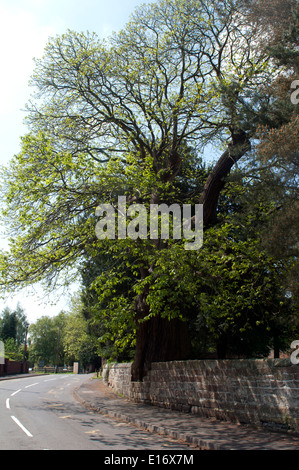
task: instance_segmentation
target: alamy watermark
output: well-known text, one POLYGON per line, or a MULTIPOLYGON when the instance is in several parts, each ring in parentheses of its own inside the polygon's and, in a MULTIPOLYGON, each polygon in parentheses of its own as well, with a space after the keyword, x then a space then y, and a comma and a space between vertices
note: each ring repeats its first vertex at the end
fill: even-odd
POLYGON ((5 363, 5 347, 3 341, 0 340, 0 365, 6 364, 5 363))
POLYGON ((291 93, 291 100, 292 104, 296 105, 299 104, 299 80, 294 80, 291 85, 291 88, 296 90, 291 93))
POLYGON ((299 344, 299 340, 296 340, 291 343, 291 349, 295 349, 294 350, 291 354, 291 355, 290 359, 292 364, 296 365, 299 364, 299 347, 298 349, 299 344))
POLYGON ((182 207, 178 204, 173 204, 169 206, 165 204, 150 204, 149 210, 142 204, 132 204, 127 208, 126 196, 119 196, 117 208, 108 203, 99 205, 96 210, 96 216, 101 217, 97 223, 95 229, 96 235, 98 239, 124 239, 129 238, 133 240, 140 239, 162 240, 171 239, 182 239, 186 240, 184 246, 185 250, 197 250, 201 248, 203 244, 203 204, 184 204, 182 207))

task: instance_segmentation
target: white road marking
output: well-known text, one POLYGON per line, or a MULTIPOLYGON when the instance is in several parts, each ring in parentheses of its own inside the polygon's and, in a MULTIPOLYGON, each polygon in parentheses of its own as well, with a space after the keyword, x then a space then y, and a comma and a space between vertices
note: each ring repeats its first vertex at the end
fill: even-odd
POLYGON ((33 437, 33 436, 23 425, 15 416, 11 416, 11 417, 14 421, 22 430, 28 437, 33 437))
MULTIPOLYGON (((31 438, 33 436, 30 432, 15 416, 11 415, 12 420, 14 421, 27 436, 31 438)), ((10 410, 10 398, 6 398, 6 408, 10 410)), ((39 382, 38 382, 25 386, 26 389, 34 386, 39 384, 39 382)), ((19 389, 15 391, 9 396, 14 396, 23 390, 19 389)), ((56 376, 55 378, 44 380, 44 382, 47 382, 57 380, 56 376)), ((66 416, 63 417, 65 418, 69 418, 72 416, 70 415, 66 416)), ((62 406, 62 404, 55 404, 55 406, 62 406)), ((61 378, 68 378, 67 376, 65 377, 58 377, 61 378)), ((70 385, 72 384, 67 384, 70 385)), ((47 450, 49 449, 44 449, 47 450)))
POLYGON ((25 388, 29 388, 39 384, 40 383, 35 383, 25 386, 25 388))

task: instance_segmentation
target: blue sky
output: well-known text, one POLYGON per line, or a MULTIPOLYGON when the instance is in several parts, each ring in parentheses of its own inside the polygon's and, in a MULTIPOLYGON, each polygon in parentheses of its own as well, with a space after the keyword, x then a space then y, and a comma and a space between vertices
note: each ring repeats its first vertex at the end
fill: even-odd
POLYGON ((150 0, 16 0, 0 0, 0 47, 1 59, 0 92, 1 107, 0 120, 0 164, 6 163, 19 148, 19 138, 26 130, 23 126, 24 114, 21 110, 28 100, 31 89, 27 86, 34 67, 33 57, 41 57, 48 37, 63 33, 68 29, 83 31, 89 30, 95 32, 101 37, 107 37, 114 31, 121 29, 127 22, 131 14, 138 5, 152 2, 150 0))
MULTIPOLYGON (((19 151, 20 136, 26 133, 26 129, 23 124, 25 115, 22 110, 29 98, 31 91, 27 84, 34 69, 33 57, 42 57, 44 47, 49 37, 64 33, 67 29, 96 32, 100 37, 107 37, 114 31, 121 29, 128 21, 135 8, 144 3, 151 3, 151 0, 0 0, 0 52, 1 62, 0 85, 0 165, 6 164, 12 156, 19 151)), ((37 296, 31 296, 18 295, 4 301, 0 301, 0 314, 5 304, 13 308, 18 301, 25 309, 29 322, 33 322, 43 315, 53 315, 58 314, 60 310, 66 308, 68 299, 58 300, 55 306, 39 302, 37 296)), ((57 297, 54 293, 50 300, 56 303, 57 297)), ((1 243, 5 245, 5 239, 1 243)))

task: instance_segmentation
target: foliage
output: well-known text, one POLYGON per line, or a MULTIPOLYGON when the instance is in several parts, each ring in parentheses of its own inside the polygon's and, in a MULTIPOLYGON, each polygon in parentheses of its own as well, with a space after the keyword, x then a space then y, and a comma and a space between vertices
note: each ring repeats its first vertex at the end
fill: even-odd
MULTIPOLYGON (((151 242, 142 240, 126 240, 120 241, 116 244, 107 240, 105 251, 93 258, 85 260, 81 268, 83 288, 82 294, 83 312, 88 322, 90 333, 97 341, 99 355, 107 359, 113 359, 119 361, 132 360, 136 338, 135 306, 136 294, 136 285, 140 279, 139 271, 151 262, 148 257, 153 255, 154 248, 151 242)), ((183 144, 180 151, 184 156, 184 160, 176 181, 167 187, 167 193, 164 200, 170 204, 177 203, 181 208, 184 203, 193 204, 202 190, 204 179, 208 171, 198 157, 194 148, 183 144)))
POLYGON ((224 357, 227 353, 247 356, 266 355, 273 344, 274 332, 280 329, 281 341, 292 324, 290 302, 285 296, 283 281, 289 266, 269 257, 260 250, 260 242, 257 238, 242 240, 240 227, 229 223, 208 229, 205 233, 205 243, 200 251, 188 253, 181 247, 161 252, 153 278, 150 283, 149 300, 151 307, 151 314, 171 315, 175 314, 189 321, 190 326, 196 329, 197 334, 193 334, 193 343, 198 354, 206 354, 204 340, 209 339, 209 347, 217 347, 219 357, 224 357))
POLYGON ((3 188, 4 217, 11 232, 10 252, 1 257, 2 286, 13 288, 39 281, 55 284, 60 273, 68 271, 62 283, 69 281, 76 271, 79 257, 96 255, 106 248, 94 237, 95 209, 99 203, 108 202, 116 203, 117 194, 127 195, 129 199, 148 204, 171 196, 171 183, 176 179, 185 157, 182 147, 183 143, 201 148, 215 140, 223 145, 232 133, 237 135, 244 115, 244 104, 253 89, 270 79, 274 65, 268 63, 267 56, 256 47, 254 40, 257 30, 245 24, 240 10, 242 3, 231 0, 220 5, 214 1, 161 0, 157 4, 145 5, 137 9, 128 25, 106 43, 93 34, 72 32, 50 39, 42 59, 37 60, 32 82, 36 90, 35 98, 28 106, 28 122, 31 132, 22 139, 22 151, 13 160, 2 176, 3 188))
POLYGON ((294 105, 291 100, 292 82, 298 78, 299 67, 297 46, 298 42, 299 11, 297 2, 293 0, 276 0, 270 3, 263 0, 250 4, 250 18, 254 23, 258 23, 267 35, 260 47, 266 49, 280 67, 279 73, 274 75, 269 84, 265 85, 258 90, 258 99, 268 107, 261 120, 257 132, 258 141, 253 155, 254 159, 246 169, 247 178, 252 178, 260 183, 259 187, 265 198, 272 201, 272 206, 269 212, 268 222, 264 227, 262 235, 263 248, 276 257, 285 260, 291 257, 295 261, 292 268, 286 275, 285 284, 291 293, 294 304, 299 308, 298 273, 298 239, 299 233, 298 204, 299 160, 298 162, 299 134, 298 105, 294 105))
POLYGON ((23 346, 17 344, 12 337, 8 337, 4 341, 3 340, 4 344, 5 357, 11 360, 18 361, 23 359, 24 357, 24 347, 21 347, 23 346))
POLYGON ((224 200, 230 192, 230 201, 233 201, 232 194, 239 195, 238 203, 227 211, 227 205, 225 201, 220 204, 223 221, 205 231, 203 247, 199 251, 189 252, 178 242, 169 242, 166 249, 157 251, 143 244, 144 261, 155 268, 142 279, 127 274, 134 265, 132 260, 126 265, 126 258, 120 258, 119 253, 111 248, 108 266, 104 267, 98 259, 94 266, 103 268, 101 274, 96 274, 85 295, 92 295, 92 304, 86 307, 102 344, 101 355, 120 360, 124 352, 124 348, 134 337, 134 298, 148 288, 147 302, 150 307, 144 322, 156 315, 169 319, 178 318, 188 323, 193 346, 193 355, 204 358, 208 352, 217 350, 220 358, 228 354, 244 357, 257 356, 267 356, 270 350, 279 346, 282 350, 289 347, 290 340, 298 333, 296 329, 296 309, 294 303, 288 294, 289 286, 286 279, 296 260, 291 256, 280 258, 270 254, 263 248, 261 239, 263 228, 268 223, 271 200, 256 201, 256 205, 245 206, 248 201, 241 200, 244 189, 240 183, 231 183, 234 187, 224 193, 224 200), (241 217, 241 210, 245 211, 241 217))
POLYGON ((42 361, 47 365, 56 365, 57 350, 58 352, 58 365, 64 365, 64 352, 61 338, 63 337, 64 325, 64 313, 62 312, 55 317, 43 316, 36 321, 36 323, 31 324, 29 330, 31 343, 29 353, 30 360, 35 363, 42 361))
POLYGON ((134 299, 132 287, 136 278, 132 273, 132 267, 129 261, 129 257, 125 258, 121 257, 119 251, 110 249, 110 256, 103 256, 90 260, 85 264, 83 276, 83 282, 84 288, 82 294, 83 309, 82 312, 88 323, 88 330, 92 337, 96 339, 97 349, 98 355, 106 359, 113 359, 119 362, 132 359, 132 351, 134 350, 135 336, 134 311, 134 299))
POLYGON ((10 338, 11 338, 15 341, 17 345, 24 344, 26 331, 27 320, 25 312, 19 303, 16 308, 13 310, 6 306, 1 315, 0 320, 0 338, 4 340, 10 338))
POLYGON ((5 307, 0 317, 0 340, 4 341, 5 352, 5 356, 12 360, 19 360, 23 359, 24 355, 24 346, 27 327, 27 320, 26 315, 23 309, 19 303, 15 309, 10 309, 9 307, 5 307))
POLYGON ((97 352, 97 343, 95 338, 88 333, 88 325, 82 313, 83 307, 79 297, 75 296, 72 301, 70 309, 65 316, 65 322, 63 339, 62 339, 66 362, 68 363, 79 362, 84 369, 91 364, 97 367, 100 367, 100 358, 97 352))
POLYGON ((79 362, 82 368, 86 368, 90 363, 99 366, 99 357, 96 352, 96 348, 95 339, 88 334, 87 327, 87 323, 82 314, 82 306, 78 296, 73 298, 68 312, 61 312, 57 315, 53 317, 44 316, 40 318, 34 323, 30 325, 30 337, 29 360, 37 364, 42 362, 46 365, 56 365, 58 360, 58 365, 72 364, 74 362, 79 362))

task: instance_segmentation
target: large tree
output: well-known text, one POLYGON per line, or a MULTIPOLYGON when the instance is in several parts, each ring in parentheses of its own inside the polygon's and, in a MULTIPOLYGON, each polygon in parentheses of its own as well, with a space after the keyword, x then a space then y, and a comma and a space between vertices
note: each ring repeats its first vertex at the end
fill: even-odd
POLYGON ((126 28, 106 41, 101 41, 95 34, 68 32, 49 41, 43 57, 37 61, 32 83, 36 90, 35 98, 28 106, 28 123, 31 132, 22 139, 23 147, 4 174, 4 213, 12 234, 10 252, 1 256, 2 285, 7 288, 43 280, 55 286, 59 273, 67 271, 65 279, 69 280, 77 268, 77 261, 84 257, 95 257, 98 253, 114 251, 118 257, 132 260, 137 279, 143 286, 142 290, 136 289, 135 316, 137 334, 133 378, 140 380, 152 361, 182 359, 188 356, 189 344, 185 322, 177 312, 152 316, 148 295, 155 264, 152 255, 168 245, 160 240, 120 240, 117 247, 95 237, 95 209, 101 203, 109 202, 117 206, 117 196, 126 195, 128 200, 145 204, 169 202, 174 195, 179 172, 187 157, 184 146, 191 143, 200 152, 213 146, 222 152, 206 179, 197 201, 203 204, 204 223, 207 227, 216 223, 219 196, 232 167, 249 152, 260 117, 259 103, 253 100, 259 87, 270 82, 280 68, 258 44, 257 37, 266 34, 260 26, 249 22, 246 2, 239 0, 161 0, 157 3, 137 8, 126 28))

